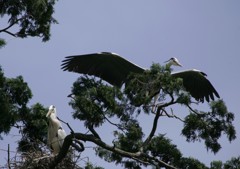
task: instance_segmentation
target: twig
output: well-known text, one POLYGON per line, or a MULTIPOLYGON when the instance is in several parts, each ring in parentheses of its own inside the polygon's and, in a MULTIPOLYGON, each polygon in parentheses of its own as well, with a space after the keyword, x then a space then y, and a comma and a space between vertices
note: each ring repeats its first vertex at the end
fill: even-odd
POLYGON ((38 162, 40 160, 47 158, 49 158, 49 155, 45 155, 47 156, 38 157, 40 158, 33 159, 33 161, 38 162))
POLYGON ((62 120, 58 117, 57 118, 57 119, 67 125, 71 132, 72 133, 74 133, 74 131, 67 122, 66 122, 62 120))
POLYGON ((194 113, 201 116, 203 114, 196 112, 198 111, 193 110, 192 107, 187 104, 187 107, 194 113))
POLYGON ((175 118, 183 122, 185 121, 183 120, 179 117, 173 114, 172 108, 171 111, 172 115, 169 115, 166 110, 163 110, 163 111, 167 117, 171 118, 175 118))
POLYGON ((121 125, 111 122, 104 114, 104 117, 110 124, 115 126, 120 130, 125 133, 124 131, 124 127, 121 126, 121 125))

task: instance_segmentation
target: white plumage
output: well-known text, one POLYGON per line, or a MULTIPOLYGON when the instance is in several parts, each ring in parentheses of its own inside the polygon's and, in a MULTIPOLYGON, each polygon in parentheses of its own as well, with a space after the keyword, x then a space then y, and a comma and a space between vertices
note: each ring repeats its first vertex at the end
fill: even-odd
POLYGON ((48 135, 48 146, 53 150, 53 154, 55 155, 58 154, 63 144, 64 140, 64 139, 66 136, 66 134, 62 127, 61 122, 57 119, 57 115, 56 108, 55 106, 51 105, 47 114, 46 117, 49 118, 48 135))

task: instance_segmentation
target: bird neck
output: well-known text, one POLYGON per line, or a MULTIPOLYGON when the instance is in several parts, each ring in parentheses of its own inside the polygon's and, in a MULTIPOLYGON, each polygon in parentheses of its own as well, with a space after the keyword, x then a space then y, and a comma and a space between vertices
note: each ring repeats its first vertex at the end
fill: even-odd
POLYGON ((57 118, 56 115, 52 114, 50 117, 49 124, 56 127, 58 129, 60 127, 62 127, 60 122, 57 118))
POLYGON ((168 62, 165 66, 166 71, 167 71, 171 72, 172 70, 172 65, 174 65, 170 62, 168 62))
POLYGON ((165 66, 168 68, 170 68, 173 64, 170 60, 168 63, 167 62, 165 66))

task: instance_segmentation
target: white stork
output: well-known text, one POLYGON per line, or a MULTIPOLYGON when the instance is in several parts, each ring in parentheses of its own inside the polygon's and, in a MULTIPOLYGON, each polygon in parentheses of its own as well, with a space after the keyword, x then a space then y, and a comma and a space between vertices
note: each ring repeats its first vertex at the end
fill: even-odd
POLYGON ((57 119, 57 115, 56 108, 55 106, 51 105, 47 114, 46 117, 49 118, 48 135, 48 145, 53 151, 53 155, 57 155, 59 152, 62 146, 63 145, 64 139, 66 136, 66 134, 62 127, 61 122, 57 119))
MULTIPOLYGON (((133 63, 114 53, 103 52, 101 53, 97 53, 81 55, 69 56, 64 60, 61 66, 64 71, 67 71, 97 76, 102 79, 115 86, 121 87, 123 83, 125 83, 130 73, 142 73, 146 70, 133 63)), ((170 75, 177 78, 182 78, 185 90, 189 92, 193 98, 194 98, 198 101, 204 102, 204 98, 209 103, 210 99, 214 100, 214 95, 219 98, 220 97, 218 93, 210 82, 206 77, 206 74, 196 69, 187 70, 176 72, 174 72, 170 75)), ((173 65, 177 66, 181 66, 181 65, 176 58, 171 58, 168 62, 169 66, 173 65)))

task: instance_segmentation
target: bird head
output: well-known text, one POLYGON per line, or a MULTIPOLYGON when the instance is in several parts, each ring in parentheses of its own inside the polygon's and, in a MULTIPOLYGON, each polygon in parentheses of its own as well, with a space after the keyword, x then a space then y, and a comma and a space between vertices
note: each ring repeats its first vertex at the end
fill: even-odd
POLYGON ((183 67, 182 66, 178 60, 177 58, 173 57, 171 58, 164 63, 167 63, 167 65, 172 66, 172 65, 177 66, 183 67))
POLYGON ((46 117, 50 118, 51 114, 52 115, 56 116, 56 107, 52 105, 49 107, 49 108, 48 112, 46 116, 46 117))

